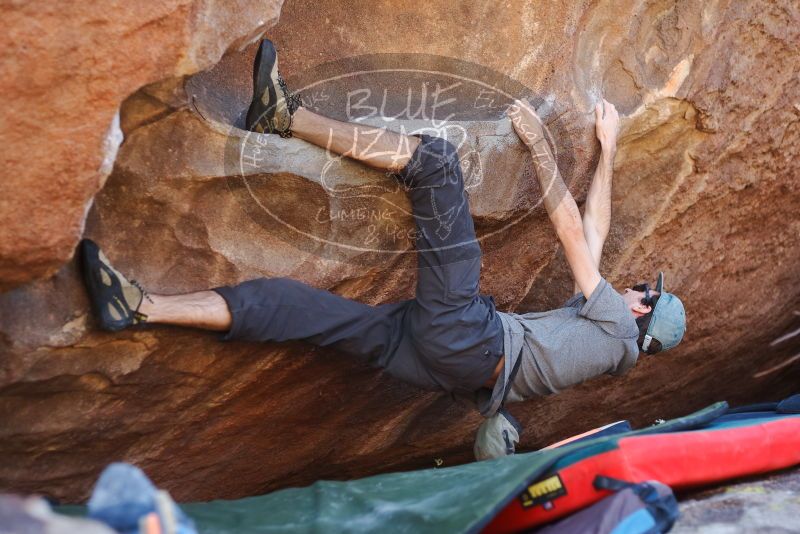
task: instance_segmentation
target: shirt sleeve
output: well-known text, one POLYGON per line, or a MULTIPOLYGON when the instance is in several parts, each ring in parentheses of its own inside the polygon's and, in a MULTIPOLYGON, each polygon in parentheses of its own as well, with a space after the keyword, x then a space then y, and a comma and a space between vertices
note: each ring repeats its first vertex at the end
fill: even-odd
POLYGON ((585 298, 582 292, 578 292, 567 300, 564 305, 564 308, 575 307, 580 309, 583 305, 585 301, 585 298))
POLYGON ((595 322, 608 334, 617 338, 638 338, 638 328, 633 315, 622 298, 605 279, 601 280, 578 313, 582 316, 595 322))

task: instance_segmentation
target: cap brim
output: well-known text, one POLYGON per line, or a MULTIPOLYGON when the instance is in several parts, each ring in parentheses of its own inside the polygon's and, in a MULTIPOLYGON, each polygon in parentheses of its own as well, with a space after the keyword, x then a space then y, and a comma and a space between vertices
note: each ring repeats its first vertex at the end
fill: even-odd
POLYGON ((656 291, 660 293, 663 291, 664 279, 664 273, 659 271, 658 275, 656 287, 656 291))

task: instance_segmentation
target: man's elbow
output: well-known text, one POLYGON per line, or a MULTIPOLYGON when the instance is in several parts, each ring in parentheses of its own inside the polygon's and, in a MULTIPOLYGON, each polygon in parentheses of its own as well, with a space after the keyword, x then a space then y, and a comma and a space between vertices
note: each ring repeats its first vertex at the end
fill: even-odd
POLYGON ((607 231, 603 231, 592 221, 588 221, 584 219, 583 223, 584 225, 583 232, 588 242, 597 242, 604 243, 608 235, 607 231))

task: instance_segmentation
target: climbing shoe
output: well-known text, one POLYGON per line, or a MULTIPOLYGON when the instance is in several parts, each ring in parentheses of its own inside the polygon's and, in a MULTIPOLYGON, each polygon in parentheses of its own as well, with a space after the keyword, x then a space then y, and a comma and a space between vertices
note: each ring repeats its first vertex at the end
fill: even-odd
POLYGON ((79 246, 79 251, 84 280, 93 309, 96 314, 103 329, 110 331, 118 331, 135 324, 146 322, 147 317, 138 311, 144 298, 150 298, 142 287, 134 280, 129 280, 111 266, 110 262, 100 249, 96 243, 88 239, 83 239, 79 246))
POLYGON ((254 95, 246 117, 246 125, 249 130, 260 133, 276 133, 284 137, 291 137, 291 131, 292 115, 301 104, 299 95, 291 94, 279 72, 276 48, 270 40, 264 39, 260 45, 255 58, 253 75, 254 95))

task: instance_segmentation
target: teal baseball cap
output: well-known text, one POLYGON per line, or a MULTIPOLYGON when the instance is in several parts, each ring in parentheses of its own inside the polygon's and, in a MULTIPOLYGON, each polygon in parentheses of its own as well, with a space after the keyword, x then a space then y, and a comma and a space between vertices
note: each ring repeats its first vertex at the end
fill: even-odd
POLYGON ((641 347, 643 352, 647 352, 653 340, 657 340, 661 345, 661 352, 671 349, 678 345, 682 339, 686 329, 686 322, 685 309, 680 299, 673 294, 664 291, 664 273, 659 271, 656 289, 660 295, 654 307, 649 325, 641 347))

